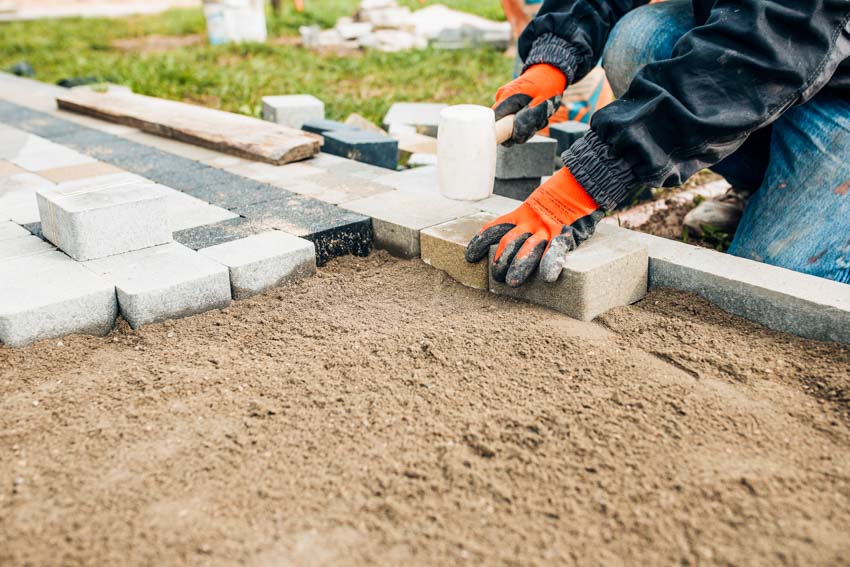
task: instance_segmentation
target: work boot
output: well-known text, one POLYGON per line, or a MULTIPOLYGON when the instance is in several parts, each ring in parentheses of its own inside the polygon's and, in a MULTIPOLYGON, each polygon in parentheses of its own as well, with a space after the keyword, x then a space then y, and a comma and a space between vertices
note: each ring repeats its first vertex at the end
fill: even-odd
POLYGON ((692 233, 701 236, 709 228, 732 236, 735 231, 743 213, 744 208, 749 197, 749 193, 730 188, 726 193, 711 200, 704 201, 687 213, 683 220, 683 225, 689 229, 692 233))

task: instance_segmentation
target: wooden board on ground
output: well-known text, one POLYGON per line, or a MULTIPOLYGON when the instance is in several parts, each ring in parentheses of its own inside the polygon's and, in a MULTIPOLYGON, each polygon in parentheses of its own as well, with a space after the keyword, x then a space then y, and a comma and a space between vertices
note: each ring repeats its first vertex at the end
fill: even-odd
POLYGON ((69 92, 56 98, 59 108, 138 128, 144 131, 238 156, 278 165, 309 158, 318 153, 324 139, 320 136, 243 115, 133 93, 81 91, 69 92))

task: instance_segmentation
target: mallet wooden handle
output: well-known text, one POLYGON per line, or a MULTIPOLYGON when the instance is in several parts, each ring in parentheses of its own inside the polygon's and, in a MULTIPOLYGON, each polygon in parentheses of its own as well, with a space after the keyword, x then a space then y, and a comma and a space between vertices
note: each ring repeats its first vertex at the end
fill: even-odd
POLYGON ((497 144, 501 144, 511 138, 513 130, 515 118, 515 115, 511 114, 495 122, 496 138, 497 144))

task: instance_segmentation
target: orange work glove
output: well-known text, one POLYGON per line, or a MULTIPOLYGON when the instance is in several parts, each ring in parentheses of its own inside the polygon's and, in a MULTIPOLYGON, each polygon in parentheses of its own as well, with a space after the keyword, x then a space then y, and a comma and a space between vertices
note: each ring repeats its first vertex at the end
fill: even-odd
POLYGON ((516 143, 524 143, 542 129, 547 127, 549 119, 559 107, 563 93, 567 85, 566 75, 555 67, 547 64, 537 64, 528 68, 521 76, 500 88, 496 93, 496 103, 493 107, 496 121, 511 114, 516 114, 512 137, 505 145, 516 143))
POLYGON ((468 243, 465 255, 467 262, 474 263, 487 256, 490 246, 499 242, 493 261, 491 272, 494 279, 511 287, 519 287, 528 279, 539 265, 542 278, 548 282, 554 282, 559 276, 565 263, 567 254, 592 235, 598 222, 604 217, 604 213, 565 166, 530 195, 517 209, 486 224, 468 243))

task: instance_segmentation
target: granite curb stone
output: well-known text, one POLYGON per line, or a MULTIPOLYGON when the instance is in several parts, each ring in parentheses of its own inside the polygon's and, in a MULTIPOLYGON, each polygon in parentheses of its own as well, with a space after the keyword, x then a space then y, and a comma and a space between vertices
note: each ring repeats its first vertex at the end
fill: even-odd
POLYGON ((850 345, 850 285, 671 240, 604 224, 605 230, 634 238, 649 247, 649 283, 651 287, 667 287, 691 292, 701 296, 724 310, 772 329, 812 339, 834 341, 850 345))

